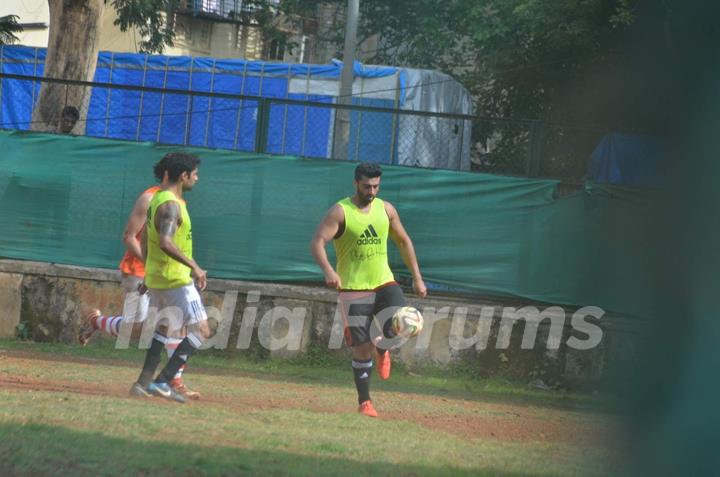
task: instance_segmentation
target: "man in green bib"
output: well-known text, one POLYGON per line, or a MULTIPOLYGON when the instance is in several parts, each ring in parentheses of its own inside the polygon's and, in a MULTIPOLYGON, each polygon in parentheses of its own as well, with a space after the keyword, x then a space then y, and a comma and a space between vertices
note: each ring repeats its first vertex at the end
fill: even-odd
POLYGON ((142 237, 143 251, 145 258, 145 274, 144 283, 150 295, 149 309, 157 313, 158 323, 139 378, 133 386, 162 397, 184 403, 186 399, 169 384, 179 369, 210 334, 205 310, 198 292, 206 287, 206 272, 192 259, 192 228, 183 193, 192 189, 198 179, 198 168, 200 161, 195 155, 173 152, 163 157, 167 173, 167 180, 153 196, 148 207, 146 224, 142 237), (180 343, 164 368, 153 382, 153 376, 159 364, 161 352, 168 334, 174 334, 183 327, 187 327, 187 335, 180 343))
POLYGON ((401 222, 397 211, 390 203, 377 198, 382 171, 378 164, 362 163, 355 168, 355 194, 340 201, 331 208, 319 225, 310 245, 311 252, 324 273, 326 285, 339 291, 338 303, 345 322, 345 341, 352 349, 352 367, 358 395, 359 413, 376 418, 377 414, 370 398, 369 387, 373 351, 377 352, 378 375, 383 379, 388 379, 390 374, 390 351, 380 347, 384 338, 393 338, 389 319, 397 308, 404 306, 405 302, 402 290, 396 282, 388 264, 387 249, 388 236, 396 243, 405 264, 413 276, 413 289, 418 296, 425 298, 427 291, 420 272, 412 242, 401 222), (324 246, 333 239, 337 260, 337 270, 330 264, 324 246), (382 330, 372 323, 375 317, 381 318, 382 330))

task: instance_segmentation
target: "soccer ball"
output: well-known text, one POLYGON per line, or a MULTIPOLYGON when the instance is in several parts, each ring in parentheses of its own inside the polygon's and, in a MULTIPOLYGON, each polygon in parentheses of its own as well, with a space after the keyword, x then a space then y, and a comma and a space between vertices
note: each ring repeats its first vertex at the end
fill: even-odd
POLYGON ((398 309, 392 318, 392 328, 397 337, 412 338, 418 335, 422 329, 423 325, 423 317, 417 309, 413 307, 405 306, 398 309))

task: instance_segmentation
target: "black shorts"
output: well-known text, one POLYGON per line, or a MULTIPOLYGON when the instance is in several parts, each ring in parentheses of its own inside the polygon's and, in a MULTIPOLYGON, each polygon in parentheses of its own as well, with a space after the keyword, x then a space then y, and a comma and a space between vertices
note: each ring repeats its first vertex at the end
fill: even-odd
POLYGON ((403 292, 400 286, 396 284, 391 284, 380 287, 374 291, 342 291, 338 297, 338 306, 340 306, 345 325, 344 332, 346 344, 351 347, 363 344, 371 341, 376 342, 384 336, 388 338, 392 335, 388 333, 391 323, 390 319, 397 309, 405 305, 405 300, 403 292))

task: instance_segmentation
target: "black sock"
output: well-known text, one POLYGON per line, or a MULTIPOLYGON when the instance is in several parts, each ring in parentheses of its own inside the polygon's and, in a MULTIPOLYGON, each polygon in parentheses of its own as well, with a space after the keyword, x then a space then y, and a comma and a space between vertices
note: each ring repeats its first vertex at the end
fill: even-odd
POLYGON ((370 399, 369 389, 372 366, 372 359, 366 360, 353 360, 352 365, 355 383, 358 394, 358 400, 359 404, 370 399))
POLYGON ((178 371, 181 366, 185 364, 190 356, 195 350, 187 336, 178 346, 169 361, 157 377, 156 381, 161 382, 167 382, 171 381, 178 371))
POLYGON ((137 382, 145 388, 150 383, 161 360, 161 353, 164 348, 165 344, 156 337, 154 336, 152 340, 151 345, 147 352, 142 370, 138 379, 137 382))

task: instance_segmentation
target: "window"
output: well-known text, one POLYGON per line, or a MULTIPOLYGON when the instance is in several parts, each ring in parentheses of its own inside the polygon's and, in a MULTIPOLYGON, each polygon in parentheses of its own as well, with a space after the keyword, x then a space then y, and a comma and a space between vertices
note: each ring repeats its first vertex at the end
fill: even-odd
POLYGON ((267 58, 270 60, 283 60, 284 58, 285 48, 286 44, 285 40, 277 39, 273 39, 270 43, 268 50, 267 58))

